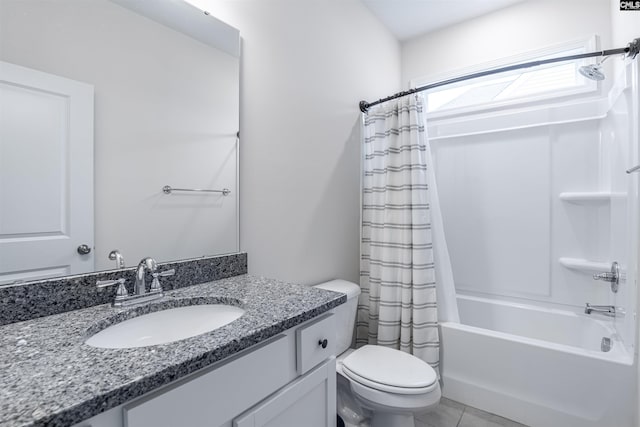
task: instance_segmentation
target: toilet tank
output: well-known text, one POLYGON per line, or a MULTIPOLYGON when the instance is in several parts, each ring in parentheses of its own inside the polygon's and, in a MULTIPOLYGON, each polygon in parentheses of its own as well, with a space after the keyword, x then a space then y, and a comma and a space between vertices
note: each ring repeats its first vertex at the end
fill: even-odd
POLYGON ((323 289, 343 293, 347 295, 347 302, 331 310, 336 318, 336 353, 340 354, 347 350, 351 345, 353 336, 357 310, 358 298, 360 294, 360 287, 354 283, 343 280, 334 280, 321 283, 314 286, 323 289))

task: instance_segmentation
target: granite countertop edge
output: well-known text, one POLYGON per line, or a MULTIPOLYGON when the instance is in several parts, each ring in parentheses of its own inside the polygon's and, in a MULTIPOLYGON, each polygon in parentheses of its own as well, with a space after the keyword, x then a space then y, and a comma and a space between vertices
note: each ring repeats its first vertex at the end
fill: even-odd
POLYGON ((19 367, 16 374, 0 380, 0 399, 9 404, 0 403, 0 427, 70 426, 118 406, 234 355, 297 325, 320 315, 345 302, 347 295, 250 275, 241 275, 171 291, 162 299, 163 309, 183 305, 180 301, 214 296, 224 301, 229 299, 239 301, 246 312, 241 318, 217 330, 176 342, 156 346, 126 349, 97 349, 84 344, 87 334, 99 322, 106 324, 119 313, 132 311, 155 303, 118 309, 103 305, 16 323, 0 327, 0 369, 19 367), (20 345, 25 330, 36 333, 27 337, 28 342, 45 343, 48 324, 58 325, 57 337, 43 345, 26 361, 11 362, 12 354, 6 349, 20 345), (25 372, 39 379, 32 384, 23 376, 25 372), (41 393, 30 393, 31 389, 45 388, 41 393), (78 322, 72 329, 65 322, 78 322), (82 383, 83 375, 88 376, 87 383, 82 383), (78 364, 77 369, 72 370, 74 362, 78 364))

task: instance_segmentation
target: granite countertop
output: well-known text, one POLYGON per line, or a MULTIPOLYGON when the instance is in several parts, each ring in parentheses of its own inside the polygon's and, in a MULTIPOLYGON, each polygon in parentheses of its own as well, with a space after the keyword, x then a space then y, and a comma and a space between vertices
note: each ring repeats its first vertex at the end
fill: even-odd
POLYGON ((110 409, 238 352, 331 309, 347 301, 344 294, 247 275, 242 275, 169 291, 162 299, 139 306, 120 308, 102 305, 2 326, 0 332, 0 426, 69 426, 110 409), (88 336, 112 323, 146 312, 193 303, 210 303, 219 301, 238 305, 246 310, 244 315, 228 325, 207 333, 176 342, 148 347, 121 349, 103 349, 89 346, 83 343, 88 336))

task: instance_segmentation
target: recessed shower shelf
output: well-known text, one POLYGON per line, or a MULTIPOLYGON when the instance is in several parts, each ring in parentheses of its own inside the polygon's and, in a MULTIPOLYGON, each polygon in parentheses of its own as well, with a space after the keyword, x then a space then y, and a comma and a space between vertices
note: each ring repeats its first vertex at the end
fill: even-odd
POLYGON ((561 257, 558 261, 563 266, 569 269, 586 271, 587 272, 605 272, 611 269, 611 262, 604 262, 592 261, 584 259, 576 258, 561 257))
POLYGON ((559 194, 559 199, 563 201, 574 203, 607 203, 614 199, 621 199, 626 197, 626 193, 600 192, 563 192, 559 194))

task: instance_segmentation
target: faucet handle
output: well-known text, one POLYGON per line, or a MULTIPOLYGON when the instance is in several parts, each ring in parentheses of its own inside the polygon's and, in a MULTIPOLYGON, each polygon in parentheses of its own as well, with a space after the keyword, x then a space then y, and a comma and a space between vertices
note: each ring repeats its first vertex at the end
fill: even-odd
POLYGON ((613 293, 617 293, 620 281, 622 277, 619 263, 614 261, 611 266, 610 272, 604 272, 592 275, 594 280, 600 280, 612 283, 611 284, 611 290, 613 293))
POLYGON ((96 283, 97 288, 103 288, 112 286, 118 284, 123 284, 127 281, 123 278, 119 278, 121 279, 109 280, 98 280, 96 283))
POLYGON ((102 288, 109 287, 114 285, 118 285, 116 293, 115 301, 123 300, 129 296, 128 292, 125 286, 126 281, 123 277, 119 279, 111 280, 107 280, 97 281, 96 284, 97 288, 102 288))
POLYGON ((599 273, 595 274, 592 276, 594 280, 600 280, 610 282, 614 282, 618 280, 618 276, 610 272, 602 272, 604 273, 599 273))
POLYGON ((153 279, 150 290, 151 293, 158 292, 162 292, 163 290, 161 286, 159 281, 159 277, 164 277, 171 276, 175 274, 175 269, 171 269, 161 272, 153 272, 152 275, 153 279))
POLYGON ((152 273, 153 278, 149 292, 152 293, 158 292, 162 292, 162 288, 159 281, 158 276, 159 278, 159 273, 155 272, 156 273, 152 273))

